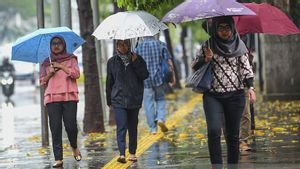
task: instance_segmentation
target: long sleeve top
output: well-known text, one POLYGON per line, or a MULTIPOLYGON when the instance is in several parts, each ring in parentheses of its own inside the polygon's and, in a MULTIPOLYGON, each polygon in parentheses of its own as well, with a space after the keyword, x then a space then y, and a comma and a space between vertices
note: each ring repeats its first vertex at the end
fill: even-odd
POLYGON ((161 63, 162 57, 165 59, 171 59, 171 56, 165 44, 160 41, 155 39, 152 37, 144 37, 144 41, 140 42, 135 52, 139 55, 142 56, 146 63, 148 71, 149 71, 149 77, 145 80, 144 81, 144 87, 147 88, 151 88, 163 84, 163 77, 161 71, 161 63))
POLYGON ((45 81, 45 77, 50 71, 50 66, 43 66, 42 64, 40 75, 40 85, 46 87, 44 95, 44 106, 48 103, 64 101, 78 101, 78 88, 76 80, 80 77, 80 71, 78 65, 77 59, 73 56, 72 58, 61 63, 69 68, 69 74, 65 73, 63 70, 59 70, 47 81, 45 81))
POLYGON ((247 87, 253 86, 253 79, 254 75, 246 54, 239 57, 236 57, 226 58, 215 54, 213 57, 213 68, 214 78, 211 91, 219 93, 235 91, 239 90, 244 89, 245 85, 247 87))
MULTIPOLYGON (((210 91, 211 92, 216 93, 220 93, 236 91, 244 89, 245 87, 249 87, 253 86, 253 81, 254 75, 248 58, 248 54, 245 54, 241 56, 237 57, 225 57, 214 54, 213 57, 212 61, 213 71, 213 80, 212 87, 210 91)), ((201 50, 197 53, 198 63, 194 68, 195 69, 196 69, 200 68, 203 63, 204 65, 204 56, 202 50, 201 50)))
POLYGON ((126 66, 122 62, 121 58, 117 54, 108 60, 107 67, 106 93, 107 105, 122 108, 140 108, 142 105, 144 86, 143 81, 148 78, 149 74, 145 61, 142 57, 138 55, 137 59, 133 62, 126 66))

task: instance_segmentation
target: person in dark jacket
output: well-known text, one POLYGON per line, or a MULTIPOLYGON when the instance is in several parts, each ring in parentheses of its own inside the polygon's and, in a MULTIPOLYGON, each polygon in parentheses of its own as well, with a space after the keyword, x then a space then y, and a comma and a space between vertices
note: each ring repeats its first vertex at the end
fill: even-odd
POLYGON ((2 72, 7 71, 12 72, 13 76, 15 73, 15 69, 13 64, 9 62, 9 58, 8 57, 4 57, 3 62, 2 60, 2 65, 0 65, 0 72, 2 72))
POLYGON ((128 159, 130 161, 138 161, 135 155, 137 147, 137 134, 138 116, 139 110, 142 106, 143 94, 144 87, 143 82, 149 75, 145 62, 142 57, 130 51, 131 43, 130 45, 130 40, 117 40, 116 45, 117 50, 117 54, 108 60, 107 67, 107 76, 106 87, 107 105, 109 106, 110 110, 115 112, 115 117, 117 128, 117 140, 120 156, 117 161, 122 163, 126 163, 125 155, 126 143, 126 135, 127 129, 129 134, 129 151, 130 155, 128 159))

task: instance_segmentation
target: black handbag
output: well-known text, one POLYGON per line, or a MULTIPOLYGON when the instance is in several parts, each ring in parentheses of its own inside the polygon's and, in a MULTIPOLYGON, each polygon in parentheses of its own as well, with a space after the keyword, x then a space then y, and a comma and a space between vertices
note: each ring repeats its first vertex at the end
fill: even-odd
POLYGON ((193 88, 194 91, 197 92, 203 93, 209 91, 211 88, 213 80, 213 74, 211 62, 208 62, 203 65, 189 77, 188 76, 186 87, 191 88, 193 88))

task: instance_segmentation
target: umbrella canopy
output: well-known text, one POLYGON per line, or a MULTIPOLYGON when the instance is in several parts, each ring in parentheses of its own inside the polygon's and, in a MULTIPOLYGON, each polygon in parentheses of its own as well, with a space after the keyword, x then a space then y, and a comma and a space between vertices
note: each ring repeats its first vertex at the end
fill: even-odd
POLYGON ((176 7, 170 11, 163 17, 162 21, 165 22, 179 23, 191 21, 201 19, 210 18, 220 16, 225 16, 246 15, 255 15, 255 13, 240 3, 237 2, 233 0, 186 0, 186 1, 180 4, 176 7))
POLYGON ((13 45, 12 50, 12 60, 16 60, 35 63, 39 63, 43 62, 46 58, 50 56, 51 51, 50 46, 50 40, 55 36, 59 36, 63 37, 66 43, 66 49, 67 53, 72 53, 80 46, 85 42, 81 37, 67 27, 57 27, 55 28, 49 28, 39 29, 33 32, 18 39, 17 40, 13 45))
POLYGON ((106 18, 96 29, 92 35, 93 35, 98 39, 119 39, 121 40, 134 38, 148 36, 152 36, 168 28, 165 24, 161 23, 157 18, 150 14, 144 11, 128 11, 124 12, 119 12, 106 18))
POLYGON ((262 33, 280 35, 284 35, 300 33, 299 29, 298 29, 292 21, 279 9, 273 6, 266 3, 256 4, 258 3, 244 3, 244 5, 254 11, 257 15, 253 16, 239 16, 234 18, 238 32, 241 34, 254 33, 262 33))

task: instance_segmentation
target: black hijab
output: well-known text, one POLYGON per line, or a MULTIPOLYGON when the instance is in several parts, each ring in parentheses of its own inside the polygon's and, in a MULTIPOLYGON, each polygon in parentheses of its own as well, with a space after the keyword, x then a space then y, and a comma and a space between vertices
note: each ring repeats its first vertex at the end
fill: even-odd
POLYGON ((248 51, 244 43, 240 38, 237 32, 235 27, 233 18, 229 16, 221 16, 223 17, 219 17, 213 18, 212 23, 212 35, 209 41, 211 45, 213 52, 221 56, 228 57, 236 57, 244 55, 248 51), (217 29, 221 23, 226 23, 230 26, 232 34, 230 38, 228 40, 224 40, 219 37, 217 33, 217 29))

